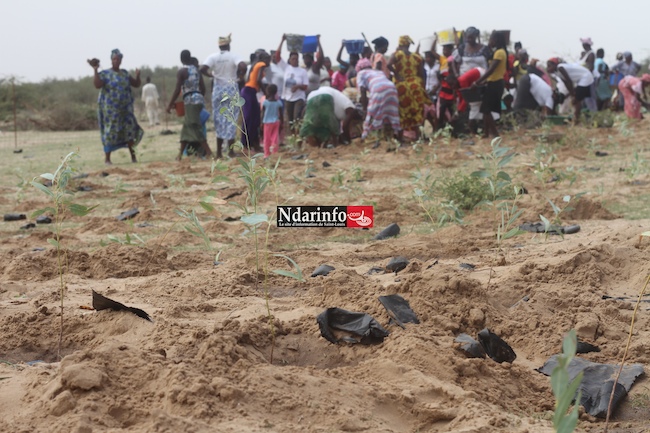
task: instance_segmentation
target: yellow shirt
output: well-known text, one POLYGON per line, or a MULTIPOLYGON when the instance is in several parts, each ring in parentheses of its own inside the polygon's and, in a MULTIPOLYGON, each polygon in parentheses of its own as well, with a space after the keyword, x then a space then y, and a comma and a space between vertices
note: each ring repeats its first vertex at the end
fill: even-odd
POLYGON ((499 61, 499 64, 493 72, 487 79, 488 82, 492 81, 496 81, 503 80, 506 71, 507 61, 506 51, 503 49, 499 49, 494 53, 492 61, 499 61))
POLYGON ((443 72, 448 71, 448 63, 447 59, 444 55, 440 55, 439 59, 440 65, 440 71, 443 72))

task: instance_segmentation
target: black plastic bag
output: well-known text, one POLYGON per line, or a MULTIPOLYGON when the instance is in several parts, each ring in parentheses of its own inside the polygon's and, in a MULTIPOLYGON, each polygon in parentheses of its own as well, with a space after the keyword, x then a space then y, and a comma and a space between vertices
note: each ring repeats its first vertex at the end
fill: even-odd
POLYGON ((487 328, 486 328, 478 333, 478 340, 487 355, 492 359, 498 363, 508 362, 511 363, 516 359, 516 355, 512 348, 502 339, 487 328))
POLYGON ((382 296, 378 297, 380 302, 388 312, 391 317, 399 326, 404 327, 404 323, 413 323, 418 324, 420 323, 414 311, 410 307, 409 302, 399 295, 397 293, 392 295, 382 296))
POLYGON ((460 349, 466 353, 469 358, 481 358, 485 359, 486 355, 485 351, 479 342, 467 334, 461 332, 454 341, 461 344, 460 349))
MULTIPOLYGON (((582 370, 584 374, 579 390, 581 394, 580 403, 590 415, 602 418, 606 417, 610 396, 616 375, 620 367, 612 364, 602 364, 588 361, 575 356, 568 367, 569 380, 572 381, 582 370)), ((612 414, 627 394, 638 377, 644 373, 643 365, 638 364, 624 366, 617 384, 612 405, 612 414)), ((553 355, 538 371, 548 376, 552 374, 553 370, 558 364, 557 357, 560 355, 553 355)))
POLYGON ((322 336, 332 343, 337 344, 342 341, 350 343, 373 344, 381 343, 385 337, 389 334, 374 318, 365 313, 353 312, 338 308, 329 308, 317 316, 317 322, 322 336), (340 338, 335 335, 335 331, 343 331, 344 335, 340 338))
POLYGON ((92 303, 94 310, 99 311, 109 309, 115 311, 128 311, 146 320, 153 322, 150 316, 144 310, 133 307, 129 307, 125 305, 110 299, 92 290, 92 303))

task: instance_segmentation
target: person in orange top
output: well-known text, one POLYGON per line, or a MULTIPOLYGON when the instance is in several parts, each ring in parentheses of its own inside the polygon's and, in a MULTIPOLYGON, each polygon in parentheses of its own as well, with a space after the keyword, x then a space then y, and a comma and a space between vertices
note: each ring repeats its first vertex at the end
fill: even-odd
POLYGON ((249 75, 249 79, 241 91, 241 96, 245 102, 242 108, 243 114, 243 125, 245 145, 256 152, 261 152, 259 128, 260 128, 261 109, 257 97, 257 93, 263 88, 262 80, 265 68, 269 66, 270 56, 265 52, 261 52, 258 56, 258 61, 252 67, 249 75))

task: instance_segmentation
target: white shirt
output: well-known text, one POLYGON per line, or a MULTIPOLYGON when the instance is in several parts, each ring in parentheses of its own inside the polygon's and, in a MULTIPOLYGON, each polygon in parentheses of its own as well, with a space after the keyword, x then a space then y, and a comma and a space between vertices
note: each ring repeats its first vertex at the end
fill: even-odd
POLYGON ((306 96, 305 90, 300 89, 292 93, 291 88, 295 85, 308 85, 308 79, 306 70, 302 68, 289 65, 287 65, 284 77, 284 89, 282 97, 285 101, 294 102, 300 100, 305 100, 306 96))
MULTIPOLYGON (((586 68, 582 66, 575 64, 562 63, 558 65, 558 69, 561 67, 566 71, 575 86, 583 87, 587 87, 591 85, 594 81, 594 77, 592 73, 586 68)), ((558 77, 562 76, 559 69, 557 73, 558 77)))
POLYGON ((427 92, 430 92, 439 84, 438 73, 440 70, 440 65, 438 61, 434 63, 433 67, 429 66, 425 61, 424 65, 424 69, 426 74, 426 81, 425 88, 427 92))
POLYGON ((214 78, 214 83, 222 85, 238 81, 237 80, 237 71, 239 63, 243 61, 240 57, 229 51, 223 51, 211 55, 202 63, 209 68, 214 78))
POLYGON ((282 59, 276 64, 271 62, 268 68, 265 69, 265 79, 268 84, 274 84, 277 86, 278 90, 277 94, 282 97, 284 89, 284 80, 287 63, 282 59))
POLYGON ((324 94, 328 94, 332 96, 334 101, 334 113, 338 120, 343 120, 345 117, 345 112, 347 108, 355 108, 354 103, 346 96, 341 92, 334 88, 330 87, 322 87, 309 93, 307 100, 309 100, 316 96, 324 94))
POLYGON ((553 109, 554 104, 552 94, 553 96, 553 91, 551 87, 541 78, 534 73, 529 74, 530 80, 530 92, 537 103, 540 107, 546 105, 549 109, 553 109))
POLYGON ((142 100, 146 104, 150 104, 158 102, 159 97, 156 86, 152 83, 146 83, 142 88, 142 100))

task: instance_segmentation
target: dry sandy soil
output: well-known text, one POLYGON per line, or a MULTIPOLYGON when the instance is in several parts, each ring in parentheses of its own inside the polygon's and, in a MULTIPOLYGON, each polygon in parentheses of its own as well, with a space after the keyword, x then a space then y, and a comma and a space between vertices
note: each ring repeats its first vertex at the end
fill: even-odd
MULTIPOLYGON (((59 285, 56 250, 48 242, 53 226, 21 230, 26 221, 0 223, 0 431, 11 432, 530 432, 550 432, 554 401, 548 378, 536 371, 551 355, 559 353, 564 333, 575 327, 581 340, 600 346, 602 352, 579 355, 594 362, 617 363, 623 358, 634 302, 603 300, 602 295, 636 297, 650 271, 650 239, 639 236, 650 227, 648 167, 650 136, 647 122, 608 129, 553 127, 563 140, 540 146, 540 130, 505 133, 504 143, 518 153, 505 170, 529 191, 516 202, 524 212, 518 223, 554 216, 547 199, 562 204, 562 196, 587 192, 560 216, 563 224, 580 224, 580 232, 562 237, 527 233, 505 241, 499 252, 494 235, 500 216, 491 206, 465 213, 464 224, 433 225, 414 197, 414 173, 429 171, 433 179, 471 172, 482 165, 481 155, 490 152, 490 141, 439 140, 386 153, 387 143, 376 150, 358 143, 334 149, 304 149, 307 159, 293 160, 298 151, 284 150, 278 171, 277 201, 297 205, 375 205, 375 227, 367 231, 352 229, 270 229, 268 251, 292 257, 306 274, 303 282, 271 273, 266 281, 256 270, 255 240, 239 219, 243 211, 230 204, 218 205, 215 214, 199 208, 196 200, 212 189, 221 197, 244 205, 248 196, 243 182, 232 170, 240 164, 231 159, 212 175, 210 162, 191 158, 173 163, 176 136, 162 137, 154 130, 138 165, 122 162, 104 169, 98 145, 81 150, 81 168, 89 176, 74 183, 93 190, 74 194, 75 202, 100 206, 86 217, 67 217, 61 229, 61 243, 67 249, 63 335, 59 356, 59 285), (315 317, 330 306, 368 313, 391 333, 382 343, 375 346, 332 344, 321 337, 315 317), (474 334, 486 327, 501 336, 518 354, 513 364, 467 358, 453 341, 459 333, 474 334), (377 297, 396 293, 407 299, 422 323, 394 326, 377 297), (83 309, 92 305, 91 290, 150 313, 153 323, 129 313, 83 309), (195 210, 211 241, 211 250, 185 230, 175 209, 195 210), (405 256, 411 263, 400 273, 368 273, 372 267, 383 267, 395 256, 405 256), (532 168, 542 147, 557 157, 550 170, 537 176, 532 168), (399 237, 378 241, 371 238, 391 222, 401 226, 399 237), (114 217, 133 206, 141 211, 132 221, 118 222, 114 217), (312 271, 324 262, 336 268, 328 276, 310 277, 312 271), (275 337, 273 344, 265 298, 267 290, 275 337), (314 177, 305 177, 310 160, 314 177), (606 157, 595 157, 595 150, 608 152, 606 157), (463 262, 476 266, 471 270, 458 266, 463 262), (133 245, 124 243, 127 232, 133 245), (220 265, 213 265, 218 250, 220 265)), ((0 211, 30 213, 47 205, 45 195, 16 181, 11 173, 19 168, 26 180, 56 168, 56 162, 69 149, 34 145, 19 156, 4 148, 0 211)), ((614 416, 609 432, 634 433, 649 431, 650 385, 644 374, 614 416)), ((645 302, 638 313, 628 355, 629 363, 650 364, 650 313, 645 302)), ((578 431, 603 432, 604 421, 582 414, 578 431)), ((277 202, 272 185, 261 195, 261 211, 271 214, 277 202)), ((271 257, 268 269, 293 269, 286 259, 271 257)))

